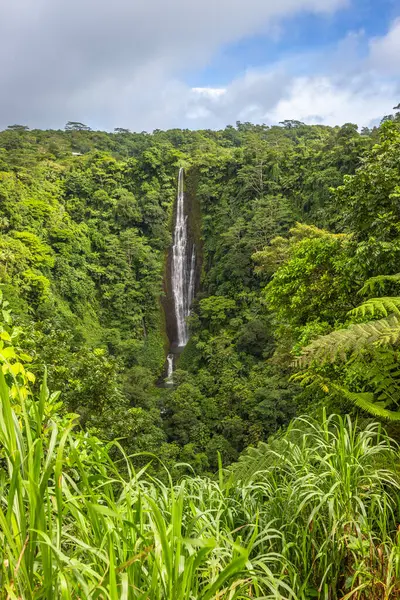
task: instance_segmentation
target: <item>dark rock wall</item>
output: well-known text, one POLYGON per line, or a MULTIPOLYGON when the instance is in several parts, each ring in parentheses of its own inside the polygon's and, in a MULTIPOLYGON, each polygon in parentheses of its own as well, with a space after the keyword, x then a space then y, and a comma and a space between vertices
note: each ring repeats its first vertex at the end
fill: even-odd
MULTIPOLYGON (((201 219, 200 206, 196 197, 197 175, 196 169, 185 171, 184 183, 185 181, 185 200, 184 204, 185 212, 188 218, 188 227, 189 249, 187 258, 188 262, 188 272, 190 272, 190 267, 193 245, 195 245, 195 252, 196 258, 195 269, 196 273, 195 282, 195 294, 199 291, 202 263, 201 219)), ((173 236, 174 232, 176 217, 176 202, 175 202, 171 227, 171 244, 166 259, 164 278, 164 296, 162 301, 165 317, 166 332, 169 342, 171 353, 177 350, 177 330, 171 281, 172 253, 173 236)))

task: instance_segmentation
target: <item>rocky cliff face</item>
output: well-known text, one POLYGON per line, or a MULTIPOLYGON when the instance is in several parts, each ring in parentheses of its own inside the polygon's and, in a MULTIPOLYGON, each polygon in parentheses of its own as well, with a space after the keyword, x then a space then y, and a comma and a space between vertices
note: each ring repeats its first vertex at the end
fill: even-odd
POLYGON ((186 308, 189 307, 200 286, 202 259, 202 246, 200 232, 200 207, 196 197, 196 185, 197 177, 195 171, 188 171, 186 178, 179 183, 184 187, 178 189, 178 196, 174 207, 172 223, 172 242, 166 258, 164 281, 164 290, 163 307, 165 315, 166 331, 171 353, 178 354, 183 350, 187 340, 182 334, 182 327, 178 321, 180 317, 177 308, 177 296, 182 293, 185 297, 180 299, 186 308), (185 238, 182 244, 182 232, 177 229, 182 226, 182 215, 185 222, 185 238), (181 288, 177 290, 177 279, 178 274, 185 279, 179 283, 181 288), (177 269, 177 260, 183 260, 182 264, 177 269), (181 242, 181 247, 177 250, 176 245, 181 242))

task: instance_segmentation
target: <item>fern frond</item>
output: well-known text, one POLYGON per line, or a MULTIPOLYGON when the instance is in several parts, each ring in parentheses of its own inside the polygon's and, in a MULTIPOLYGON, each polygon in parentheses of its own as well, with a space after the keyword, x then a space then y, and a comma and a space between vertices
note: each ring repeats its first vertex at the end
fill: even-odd
POLYGON ((376 289, 384 290, 385 283, 391 282, 394 283, 400 283, 400 273, 392 275, 381 275, 368 279, 358 293, 361 295, 364 295, 370 293, 374 293, 376 289))
POLYGON ((369 392, 359 393, 351 392, 343 388, 338 388, 338 386, 334 386, 336 390, 341 392, 345 397, 362 410, 375 417, 392 421, 400 421, 400 411, 394 411, 386 409, 384 402, 374 402, 374 394, 369 392))
POLYGON ((386 318, 362 324, 354 324, 345 329, 335 331, 327 335, 318 337, 302 350, 302 355, 295 360, 294 366, 298 368, 305 368, 315 361, 320 363, 335 362, 338 358, 344 361, 351 355, 360 353, 363 349, 376 345, 381 346, 398 344, 400 339, 400 321, 394 314, 386 318))
POLYGON ((394 314, 400 317, 400 297, 383 297, 379 298, 372 298, 352 310, 348 314, 349 316, 358 317, 363 317, 368 316, 373 317, 377 314, 382 315, 386 317, 390 314, 394 314))
POLYGON ((310 370, 305 371, 301 371, 294 374, 290 377, 290 381, 294 381, 298 383, 303 387, 314 385, 318 385, 319 388, 325 393, 329 393, 329 384, 331 383, 327 378, 320 375, 310 370))
MULTIPOLYGON (((376 382, 380 394, 377 401, 375 400, 376 396, 373 392, 352 392, 334 382, 322 377, 318 373, 307 372, 307 377, 299 382, 305 387, 316 383, 321 389, 327 393, 331 391, 335 392, 342 396, 359 408, 371 415, 378 418, 393 421, 400 421, 400 411, 390 410, 386 408, 389 403, 393 404, 385 393, 381 393, 384 386, 384 382, 380 380, 376 382), (380 401, 379 398, 386 398, 380 401)), ((300 374, 297 379, 302 379, 300 374)))
POLYGON ((270 467, 277 458, 271 454, 270 447, 264 442, 259 442, 258 447, 249 448, 240 456, 238 462, 230 467, 233 473, 235 482, 248 482, 254 477, 257 472, 263 471, 270 467))

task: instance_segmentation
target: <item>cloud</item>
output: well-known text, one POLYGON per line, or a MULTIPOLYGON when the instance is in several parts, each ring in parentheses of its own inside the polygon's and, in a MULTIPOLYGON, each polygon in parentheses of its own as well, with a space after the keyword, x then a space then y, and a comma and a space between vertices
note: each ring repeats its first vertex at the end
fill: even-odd
POLYGON ((372 67, 376 69, 381 73, 389 75, 400 75, 400 19, 396 19, 392 25, 387 35, 383 37, 371 40, 370 47, 370 62, 372 67))
POLYGON ((330 53, 299 55, 265 69, 251 70, 224 88, 224 93, 214 93, 209 89, 207 94, 198 94, 196 88, 189 94, 191 106, 186 115, 191 121, 191 127, 201 127, 209 124, 214 127, 222 127, 227 123, 233 123, 237 120, 271 124, 288 119, 295 119, 310 123, 333 125, 350 122, 368 126, 378 123, 384 115, 392 112, 392 107, 400 100, 400 80, 394 76, 400 72, 399 60, 400 52, 400 20, 396 20, 385 36, 367 41, 364 31, 352 32, 337 44, 336 49, 330 49, 330 53), (304 65, 308 65, 309 73, 304 73, 304 65))
POLYGON ((291 118, 313 123, 337 124, 351 121, 365 126, 378 120, 399 102, 400 19, 393 22, 386 36, 368 40, 363 31, 351 32, 333 48, 317 52, 290 56, 265 68, 251 69, 224 85, 190 87, 183 82, 183 73, 205 67, 221 47, 257 33, 275 36, 277 31, 284 32, 284 18, 301 12, 330 13, 348 4, 346 0, 201 0, 120 0, 14 0, 3 5, 0 23, 0 55, 4 58, 0 75, 0 128, 15 122, 42 127, 62 127, 67 120, 83 121, 95 128, 129 127, 138 131, 172 127, 217 128, 240 121, 273 123, 291 118))
POLYGON ((312 76, 292 77, 274 71, 267 74, 257 74, 237 81, 231 86, 227 88, 223 96, 209 96, 208 101, 200 97, 195 99, 191 95, 191 106, 185 116, 193 122, 187 126, 196 128, 206 126, 221 127, 236 120, 272 124, 288 119, 295 119, 308 123, 334 125, 350 122, 369 126, 378 121, 391 110, 398 97, 399 89, 394 82, 374 82, 371 78, 337 79, 326 76, 312 76))
POLYGON ((204 0, 92 0, 14 0, 2 3, 0 25, 0 54, 3 60, 0 75, 0 127, 16 121, 41 126, 61 126, 69 119, 96 121, 99 126, 111 127, 129 117, 129 123, 136 128, 148 127, 149 117, 154 116, 159 120, 170 113, 170 108, 160 105, 162 100, 175 99, 180 107, 183 101, 175 98, 183 86, 178 82, 181 71, 205 66, 220 47, 257 33, 274 32, 280 19, 305 11, 328 14, 347 4, 347 0, 204 0))
POLYGON ((393 83, 377 84, 371 80, 361 81, 356 77, 352 80, 336 82, 328 77, 318 77, 298 78, 293 80, 287 97, 281 100, 268 115, 269 121, 278 122, 288 118, 294 118, 311 124, 321 123, 332 126, 349 122, 369 126, 378 121, 386 114, 391 111, 392 103, 396 97, 396 87, 393 83))
POLYGON ((192 90, 195 94, 199 94, 201 96, 212 98, 217 98, 225 94, 227 90, 224 88, 201 87, 200 87, 196 87, 192 88, 192 90))

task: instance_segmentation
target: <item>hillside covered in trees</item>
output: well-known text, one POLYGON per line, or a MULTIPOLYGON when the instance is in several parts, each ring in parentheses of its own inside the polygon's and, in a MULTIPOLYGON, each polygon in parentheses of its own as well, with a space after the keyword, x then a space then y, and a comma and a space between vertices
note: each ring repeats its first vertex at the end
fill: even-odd
POLYGON ((331 127, 288 121, 272 127, 242 123, 217 131, 176 130, 133 133, 121 128, 109 134, 70 122, 64 131, 31 130, 15 124, 0 133, 0 363, 0 598, 138 598, 178 600, 223 598, 388 599, 400 595, 399 489, 400 395, 400 113, 393 114, 372 130, 349 124, 331 127), (176 362, 172 385, 164 385, 169 344, 165 298, 168 257, 173 238, 178 169, 185 169, 185 193, 192 203, 191 227, 199 249, 198 287, 189 319, 190 340, 176 362))

